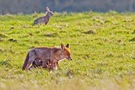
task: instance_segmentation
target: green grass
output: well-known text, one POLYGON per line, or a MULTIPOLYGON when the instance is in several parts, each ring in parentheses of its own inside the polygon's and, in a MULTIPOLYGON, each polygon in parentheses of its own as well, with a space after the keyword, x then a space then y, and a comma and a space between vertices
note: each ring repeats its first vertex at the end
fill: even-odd
POLYGON ((35 18, 43 15, 43 13, 39 14, 23 15, 1 15, 0 18, 0 89, 3 90, 38 90, 36 89, 45 90, 80 90, 134 90, 135 88, 135 18, 134 13, 118 13, 111 11, 113 12, 101 13, 92 12, 80 13, 57 13, 55 12, 48 25, 37 25, 33 26, 33 22, 35 18), (31 71, 22 71, 21 68, 24 62, 27 53, 30 49, 34 47, 45 46, 50 47, 54 46, 58 46, 62 43, 65 44, 69 43, 71 48, 71 52, 73 60, 71 61, 65 60, 60 62, 60 70, 57 70, 50 73, 46 70, 42 69, 35 69, 31 71))

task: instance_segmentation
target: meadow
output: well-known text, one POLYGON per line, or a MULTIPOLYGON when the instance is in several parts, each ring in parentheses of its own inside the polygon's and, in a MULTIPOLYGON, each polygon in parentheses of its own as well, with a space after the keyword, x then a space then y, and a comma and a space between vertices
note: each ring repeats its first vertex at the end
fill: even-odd
POLYGON ((0 15, 0 89, 3 90, 64 90, 123 90, 135 90, 135 13, 120 13, 113 11, 108 12, 104 13, 93 12, 89 12, 77 13, 67 13, 65 12, 61 13, 55 12, 48 25, 33 25, 33 22, 37 17, 45 15, 42 13, 35 13, 27 15, 23 14, 19 14, 13 15, 9 14, 5 15, 0 15), (73 61, 64 60, 60 62, 60 69, 56 70, 51 73, 44 69, 39 69, 37 68, 30 71, 22 71, 22 66, 26 57, 27 52, 32 48, 37 47, 44 46, 51 47, 56 46, 60 46, 61 43, 65 44, 69 43, 70 45, 71 53, 73 61))

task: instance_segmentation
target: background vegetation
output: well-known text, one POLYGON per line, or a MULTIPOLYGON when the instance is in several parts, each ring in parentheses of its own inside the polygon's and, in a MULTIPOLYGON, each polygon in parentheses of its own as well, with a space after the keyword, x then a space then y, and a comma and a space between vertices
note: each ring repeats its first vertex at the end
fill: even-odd
POLYGON ((3 90, 35 90, 39 89, 54 90, 94 90, 135 90, 135 18, 134 13, 119 13, 112 11, 111 12, 105 13, 85 12, 87 13, 54 13, 54 15, 51 19, 48 25, 37 25, 33 26, 33 22, 35 18, 39 17, 44 15, 44 13, 37 14, 37 13, 26 15, 13 15, 9 14, 0 16, 0 89, 3 90), (25 59, 27 53, 30 49, 34 47, 45 46, 51 47, 52 46, 58 46, 62 43, 67 44, 68 42, 71 46, 71 51, 73 60, 71 61, 65 60, 60 62, 60 69, 50 73, 46 70, 42 69, 36 69, 29 71, 22 71, 21 68, 25 59))
POLYGON ((105 12, 108 11, 113 10, 121 12, 131 11, 135 11, 135 0, 82 0, 84 1, 80 0, 33 0, 35 1, 31 0, 12 0, 12 3, 11 0, 0 0, 0 14, 13 13, 11 14, 20 13, 26 13, 41 12, 45 12, 45 7, 47 6, 51 8, 51 10, 58 12, 68 11, 69 12, 73 12, 88 11, 92 10, 93 11, 105 12))

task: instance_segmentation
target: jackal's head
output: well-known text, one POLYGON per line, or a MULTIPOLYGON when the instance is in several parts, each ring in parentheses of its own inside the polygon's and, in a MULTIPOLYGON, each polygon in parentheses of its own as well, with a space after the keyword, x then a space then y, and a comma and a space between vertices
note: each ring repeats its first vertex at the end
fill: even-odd
POLYGON ((72 60, 70 50, 69 44, 68 43, 65 47, 62 43, 61 45, 62 53, 62 57, 67 59, 68 60, 72 60))
POLYGON ((46 8, 46 15, 50 17, 53 16, 53 12, 51 11, 50 10, 47 6, 46 8))

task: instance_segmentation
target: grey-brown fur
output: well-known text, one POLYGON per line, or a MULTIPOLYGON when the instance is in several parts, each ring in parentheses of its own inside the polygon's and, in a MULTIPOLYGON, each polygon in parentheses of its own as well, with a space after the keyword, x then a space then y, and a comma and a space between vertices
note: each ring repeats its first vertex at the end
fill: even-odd
POLYGON ((47 6, 46 9, 46 15, 42 17, 40 17, 34 20, 34 25, 37 24, 47 24, 48 23, 51 16, 53 16, 53 12, 51 11, 50 10, 47 6))
POLYGON ((57 65, 59 68, 58 62, 66 58, 68 60, 72 60, 71 56, 70 55, 69 45, 68 43, 65 47, 62 43, 61 46, 62 47, 50 47, 52 48, 44 47, 39 47, 31 49, 28 53, 25 60, 23 65, 22 70, 26 70, 24 69, 29 70, 31 67, 31 63, 33 68, 34 67, 42 66, 44 68, 48 68, 50 70, 54 70, 57 65))

